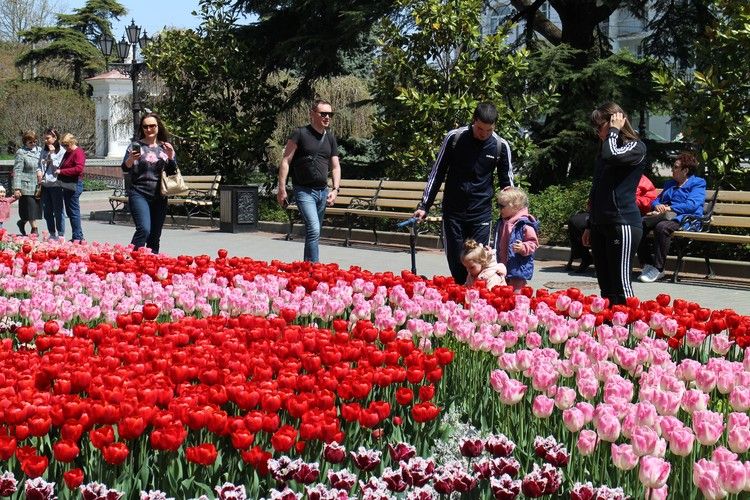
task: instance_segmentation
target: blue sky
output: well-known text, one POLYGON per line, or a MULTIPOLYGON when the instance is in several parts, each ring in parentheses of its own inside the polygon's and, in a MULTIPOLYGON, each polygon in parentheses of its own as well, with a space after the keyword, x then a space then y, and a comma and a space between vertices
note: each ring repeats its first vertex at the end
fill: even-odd
MULTIPOLYGON (((125 27, 130 24, 131 18, 135 20, 135 23, 145 29, 150 36, 166 27, 183 28, 196 28, 200 23, 200 15, 196 16, 191 15, 192 10, 199 13, 199 0, 120 0, 121 4, 127 8, 128 14, 120 18, 119 22, 113 20, 113 34, 117 40, 125 33, 125 27)), ((86 0, 62 0, 59 4, 69 14, 75 8, 79 8, 86 4, 86 0)))

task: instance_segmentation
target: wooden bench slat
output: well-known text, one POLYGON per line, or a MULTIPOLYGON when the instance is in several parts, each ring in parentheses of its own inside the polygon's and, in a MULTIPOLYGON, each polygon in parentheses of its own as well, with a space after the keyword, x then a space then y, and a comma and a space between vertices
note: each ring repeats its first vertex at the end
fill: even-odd
POLYGON ((750 217, 717 215, 713 215, 711 219, 711 227, 720 226, 725 227, 746 228, 750 228, 750 217))
POLYGON ((717 202, 714 207, 714 215, 737 215, 750 216, 750 204, 728 203, 719 203, 717 202))
POLYGON ((725 202, 746 203, 750 203, 750 191, 722 191, 720 190, 717 198, 717 202, 725 202))
POLYGON ((747 244, 750 244, 750 236, 746 235, 740 235, 704 232, 676 231, 673 235, 673 237, 677 237, 691 239, 697 241, 702 241, 722 243, 747 244))

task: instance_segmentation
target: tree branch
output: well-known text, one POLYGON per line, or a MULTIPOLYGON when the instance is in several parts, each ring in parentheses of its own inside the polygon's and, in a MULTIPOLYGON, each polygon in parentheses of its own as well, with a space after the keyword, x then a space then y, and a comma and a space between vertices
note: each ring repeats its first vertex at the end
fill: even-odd
POLYGON ((516 21, 525 17, 528 12, 535 8, 534 18, 532 23, 534 30, 538 33, 553 45, 560 45, 562 38, 562 30, 552 22, 543 14, 539 11, 539 7, 547 0, 511 0, 511 4, 518 10, 518 14, 512 18, 516 21))

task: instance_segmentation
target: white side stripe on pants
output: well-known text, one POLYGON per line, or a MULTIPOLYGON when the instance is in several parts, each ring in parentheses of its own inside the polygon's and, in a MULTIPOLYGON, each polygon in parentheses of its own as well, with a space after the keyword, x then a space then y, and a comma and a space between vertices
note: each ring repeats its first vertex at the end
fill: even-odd
POLYGON ((621 254, 620 262, 621 264, 620 274, 622 287, 625 297, 633 297, 634 293, 632 286, 630 277, 631 267, 631 259, 632 237, 631 227, 628 225, 621 225, 620 228, 622 237, 621 254))

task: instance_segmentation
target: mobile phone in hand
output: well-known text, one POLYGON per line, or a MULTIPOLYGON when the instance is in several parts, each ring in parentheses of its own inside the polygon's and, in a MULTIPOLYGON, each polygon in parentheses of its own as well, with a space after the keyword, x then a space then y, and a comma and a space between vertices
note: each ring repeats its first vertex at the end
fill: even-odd
POLYGON ((141 152, 141 147, 139 143, 132 143, 131 146, 131 154, 140 154, 141 152))

